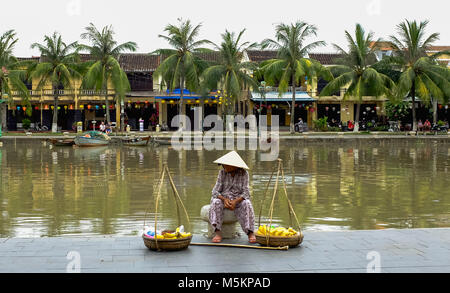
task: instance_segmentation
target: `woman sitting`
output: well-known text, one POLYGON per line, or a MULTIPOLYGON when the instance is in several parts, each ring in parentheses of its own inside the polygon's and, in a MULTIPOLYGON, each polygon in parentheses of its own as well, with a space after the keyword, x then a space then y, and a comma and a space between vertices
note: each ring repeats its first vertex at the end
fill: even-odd
POLYGON ((424 127, 424 125, 420 119, 419 119, 417 127, 418 131, 423 131, 424 127))
POLYGON ((255 243, 256 239, 254 233, 254 211, 250 200, 249 183, 248 167, 237 152, 233 151, 213 162, 222 165, 223 169, 219 171, 217 181, 212 191, 212 195, 209 216, 210 223, 213 227, 216 235, 211 241, 218 243, 222 241, 222 237, 221 230, 223 221, 224 209, 233 210, 242 228, 247 235, 250 243, 255 243))
POLYGON ((424 123, 423 127, 425 131, 430 131, 431 129, 431 124, 429 120, 427 118, 426 121, 424 123))
POLYGON ((354 125, 352 121, 351 120, 349 121, 348 122, 347 128, 349 131, 353 131, 354 127, 354 125))

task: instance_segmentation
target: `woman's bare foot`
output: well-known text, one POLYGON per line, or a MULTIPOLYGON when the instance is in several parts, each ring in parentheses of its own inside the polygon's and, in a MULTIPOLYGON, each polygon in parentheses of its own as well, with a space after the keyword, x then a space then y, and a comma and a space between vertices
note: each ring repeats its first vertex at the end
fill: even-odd
POLYGON ((216 234, 212 240, 212 242, 217 243, 219 243, 223 240, 222 239, 221 231, 217 231, 215 232, 216 234))
POLYGON ((256 243, 256 238, 253 232, 252 232, 248 234, 248 238, 250 243, 256 243))

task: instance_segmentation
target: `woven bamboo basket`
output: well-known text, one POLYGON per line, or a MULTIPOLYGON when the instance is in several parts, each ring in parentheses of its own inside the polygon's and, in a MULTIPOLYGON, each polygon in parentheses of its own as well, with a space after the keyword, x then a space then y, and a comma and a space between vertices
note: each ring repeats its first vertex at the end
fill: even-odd
MULTIPOLYGON (((158 239, 149 237, 144 234, 142 237, 145 245, 148 249, 156 251, 174 251, 186 249, 190 244, 192 239, 192 235, 188 237, 179 238, 173 239, 158 239)), ((181 223, 180 205, 184 211, 188 223, 190 222, 188 214, 183 203, 174 183, 167 165, 164 165, 163 170, 160 177, 157 189, 156 201, 155 208, 155 215, 154 230, 157 231, 158 219, 158 206, 160 199, 161 195, 161 191, 164 179, 166 172, 169 179, 170 184, 172 188, 177 210, 178 222, 179 227, 181 223)), ((176 231, 164 230, 160 234, 170 233, 174 233, 176 231)), ((144 228, 145 226, 145 221, 147 214, 147 210, 144 217, 144 228)))
MULTIPOLYGON (((256 240, 261 246, 278 247, 288 246, 291 248, 295 247, 301 244, 304 237, 301 231, 299 222, 292 205, 288 197, 284 173, 282 166, 282 160, 278 159, 277 173, 276 175, 275 186, 273 192, 272 199, 269 211, 269 223, 268 227, 272 227, 272 218, 274 207, 275 199, 277 195, 278 183, 280 175, 283 179, 282 180, 285 198, 288 204, 289 217, 290 221, 290 226, 293 227, 293 219, 295 219, 296 225, 298 229, 297 235, 291 236, 273 236, 269 234, 265 235, 257 233, 255 233, 256 240)), ((258 228, 261 224, 261 220, 262 208, 264 205, 271 181, 275 172, 274 170, 271 175, 266 187, 263 200, 260 209, 259 213, 258 228)))
POLYGON ((192 235, 188 237, 184 238, 174 239, 158 239, 157 242, 154 238, 150 238, 144 235, 141 237, 143 237, 144 243, 147 248, 154 251, 162 251, 160 250, 169 251, 175 251, 182 250, 188 248, 192 239, 192 235))
POLYGON ((295 247, 301 244, 303 240, 303 235, 300 231, 297 235, 291 236, 273 236, 267 237, 264 235, 256 233, 255 236, 256 236, 256 240, 260 245, 274 247, 279 247, 288 246, 291 248, 295 247))

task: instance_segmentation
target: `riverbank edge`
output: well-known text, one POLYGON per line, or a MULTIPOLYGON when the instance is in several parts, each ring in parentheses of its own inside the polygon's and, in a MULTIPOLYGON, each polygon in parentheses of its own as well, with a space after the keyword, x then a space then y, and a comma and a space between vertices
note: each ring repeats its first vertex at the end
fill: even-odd
MULTIPOLYGON (((407 133, 374 132, 370 133, 348 133, 344 132, 324 133, 310 133, 296 134, 292 135, 288 133, 279 132, 278 138, 283 140, 286 139, 302 140, 315 139, 416 139, 435 139, 450 140, 450 133, 446 134, 418 134, 418 135, 407 133)), ((50 139, 73 138, 77 136, 73 133, 67 134, 51 134, 46 135, 34 134, 28 135, 22 134, 18 135, 14 133, 8 134, 4 134, 0 138, 0 140, 19 139, 34 139, 41 140, 50 139)), ((151 136, 155 138, 170 138, 176 133, 172 132, 168 132, 155 134, 154 132, 137 132, 128 134, 111 135, 111 138, 118 138, 130 136, 151 136)), ((225 139, 230 137, 239 138, 255 138, 257 137, 252 137, 247 133, 235 133, 231 134, 219 133, 208 133, 208 137, 220 138, 225 139)), ((189 134, 176 134, 181 139, 185 139, 190 137, 194 139, 197 137, 206 137, 205 134, 199 133, 193 133, 189 134)))

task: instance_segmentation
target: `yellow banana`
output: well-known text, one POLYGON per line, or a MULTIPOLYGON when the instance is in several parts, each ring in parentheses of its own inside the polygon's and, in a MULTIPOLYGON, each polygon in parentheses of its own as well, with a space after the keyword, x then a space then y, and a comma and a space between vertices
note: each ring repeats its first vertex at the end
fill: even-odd
POLYGON ((258 233, 264 235, 266 235, 266 226, 264 225, 262 226, 260 226, 258 230, 258 233))
POLYGON ((164 236, 164 238, 169 239, 176 238, 176 234, 172 233, 166 233, 162 236, 164 236))

